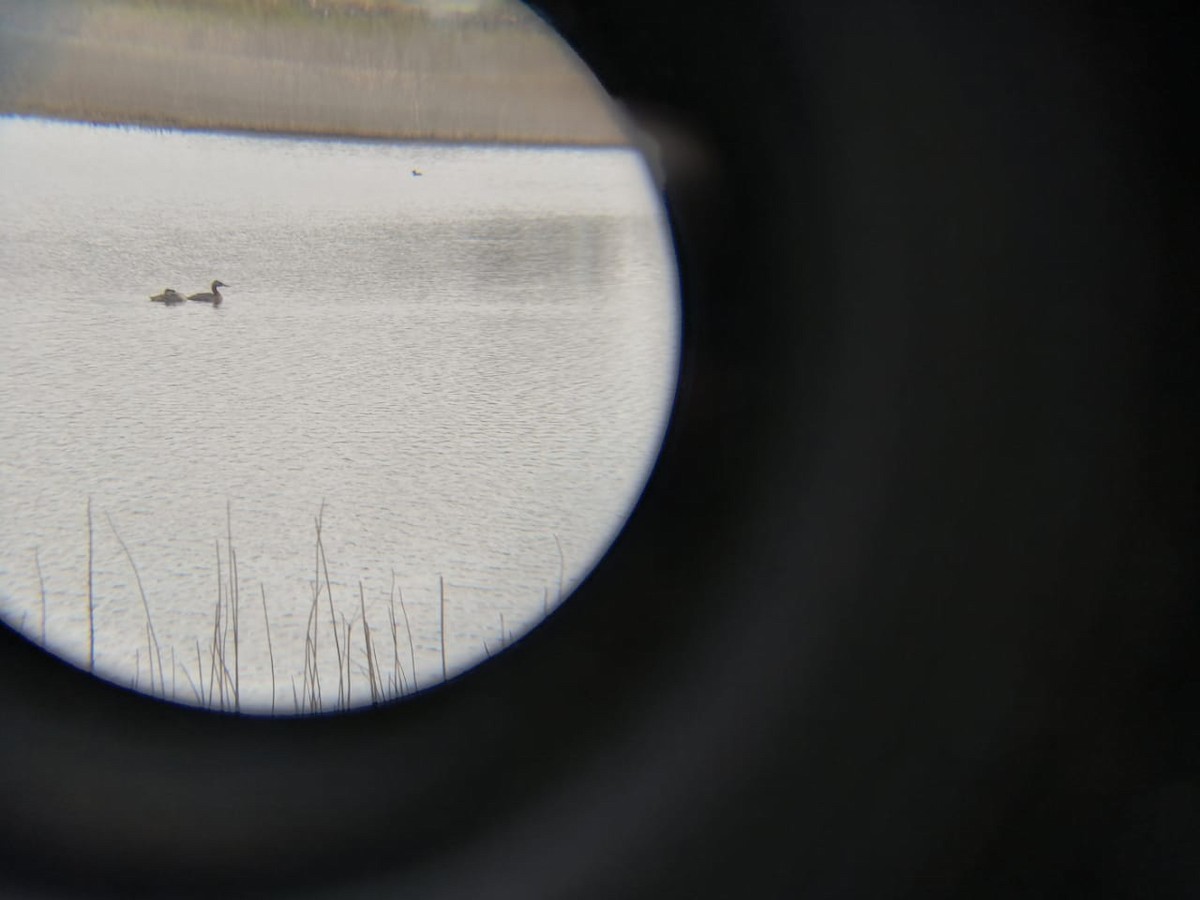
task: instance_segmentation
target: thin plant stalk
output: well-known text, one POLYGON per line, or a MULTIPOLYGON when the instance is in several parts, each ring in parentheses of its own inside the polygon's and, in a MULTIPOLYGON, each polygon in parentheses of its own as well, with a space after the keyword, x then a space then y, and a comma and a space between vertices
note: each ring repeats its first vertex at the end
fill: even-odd
MULTIPOLYGON (((222 663, 222 671, 226 686, 229 693, 226 695, 230 698, 229 703, 233 705, 234 701, 232 692, 233 676, 223 658, 222 663)), ((223 702, 222 709, 223 711, 226 707, 223 702)), ((232 708, 236 710, 236 706, 232 708)))
POLYGON ((439 575, 439 625, 441 650, 442 680, 446 682, 447 678, 446 644, 445 639, 445 606, 444 583, 443 576, 439 575))
MULTIPOLYGON (((154 691, 154 664, 153 643, 148 626, 146 629, 147 651, 147 656, 149 673, 150 691, 152 694, 154 691)), ((160 681, 162 676, 160 671, 160 681)))
POLYGON ((306 626, 305 639, 305 666, 302 696, 309 705, 309 712, 317 712, 320 708, 321 687, 317 659, 320 585, 319 576, 319 555, 317 577, 313 584, 313 598, 306 626))
POLYGON ((234 711, 240 711, 240 670, 239 647, 239 625, 238 618, 239 610, 238 579, 236 553, 232 544, 231 503, 227 498, 227 546, 229 558, 229 568, 230 586, 227 596, 227 601, 231 603, 234 653, 233 690, 234 711))
POLYGON ((384 699, 385 691, 379 662, 376 649, 374 643, 370 641, 370 652, 373 659, 374 671, 376 682, 373 693, 376 699, 375 702, 384 699))
POLYGON ((373 704, 378 704, 380 697, 380 691, 377 683, 378 673, 378 665, 373 650, 369 626, 365 610, 365 600, 363 584, 360 579, 359 583, 360 593, 360 606, 363 622, 365 648, 367 659, 369 688, 373 704))
POLYGON ((406 627, 406 633, 410 650, 411 674, 414 692, 416 690, 418 682, 417 670, 415 659, 415 652, 409 620, 403 598, 402 590, 398 585, 397 593, 406 627))
MULTIPOLYGON (((219 661, 223 672, 227 671, 226 649, 228 645, 228 638, 230 627, 229 605, 227 592, 220 593, 220 609, 219 614, 221 618, 219 661)), ((230 687, 225 679, 224 687, 230 687)))
POLYGON ((394 685, 400 682, 399 673, 400 668, 398 650, 398 644, 397 625, 394 613, 395 575, 393 568, 388 600, 389 621, 393 645, 393 659, 392 680, 394 685))
POLYGON ((88 539, 88 570, 87 574, 88 594, 88 624, 89 646, 89 671, 94 673, 95 653, 94 608, 93 575, 93 538, 92 501, 89 495, 87 503, 88 539))
POLYGON ((39 551, 36 546, 34 551, 35 559, 35 565, 37 572, 39 582, 41 605, 41 618, 40 643, 43 648, 46 644, 46 593, 42 569, 40 565, 39 551))
MULTIPOLYGON (((348 624, 344 614, 341 614, 342 626, 345 639, 345 653, 341 658, 345 658, 345 681, 346 689, 344 698, 339 694, 340 709, 344 710, 349 708, 350 702, 351 678, 350 655, 350 637, 352 629, 353 621, 348 624)), ((341 672, 339 672, 339 681, 341 681, 341 672)), ((337 637, 335 628, 335 643, 337 637)))
POLYGON ((320 692, 319 670, 317 666, 317 630, 319 622, 318 611, 320 588, 319 581, 313 581, 313 599, 308 618, 305 635, 305 662, 304 679, 302 687, 302 695, 310 705, 310 711, 317 711, 320 692))
MULTIPOLYGON (((163 670, 160 647, 154 629, 148 603, 137 567, 127 546, 119 534, 110 516, 106 513, 106 517, 112 530, 127 558, 134 573, 145 612, 148 631, 153 643, 153 648, 157 657, 160 680, 163 680, 163 670)), ((153 668, 151 668, 151 684, 153 690, 153 668)), ((165 681, 162 687, 165 694, 165 681)))
POLYGON ((195 682, 192 678, 186 666, 180 663, 180 668, 184 673, 187 680, 196 699, 197 704, 203 705, 204 700, 202 691, 198 688, 195 682))
POLYGON ((197 700, 203 705, 211 706, 211 685, 208 693, 209 701, 205 702, 204 687, 203 666, 198 638, 195 643, 198 677, 200 680, 200 693, 197 700))
POLYGON ((558 595, 556 600, 556 604, 562 603, 563 597, 565 561, 561 542, 556 533, 552 533, 557 548, 559 559, 558 588, 558 595))
POLYGON ((348 670, 348 664, 343 657, 340 641, 337 634, 337 620, 333 604, 331 582, 328 571, 327 560, 322 541, 321 531, 324 503, 321 508, 316 524, 316 536, 318 555, 325 580, 326 592, 334 635, 334 643, 338 656, 339 686, 338 696, 339 708, 344 708, 345 699, 345 687, 343 675, 343 669, 348 670))
POLYGON ((218 589, 217 600, 214 612, 213 636, 210 651, 209 705, 212 706, 212 696, 214 685, 218 685, 218 698, 222 711, 224 708, 224 690, 225 686, 223 674, 224 664, 222 659, 218 669, 218 658, 221 654, 221 619, 223 596, 222 567, 219 543, 219 539, 215 544, 217 563, 217 583, 218 589), (218 675, 222 676, 218 682, 218 675))
POLYGON ((234 705, 235 711, 240 711, 240 672, 239 649, 239 595, 236 551, 230 546, 230 553, 231 557, 230 566, 232 584, 233 588, 230 597, 232 608, 234 659, 233 683, 234 705))
POLYGON ((269 620, 265 595, 265 588, 260 581, 260 590, 262 598, 262 603, 270 663, 272 686, 271 714, 275 715, 276 682, 275 667, 270 633, 269 620))
MULTIPOLYGON (((393 691, 398 694, 403 694, 406 688, 405 681, 398 653, 398 629, 394 613, 395 605, 395 574, 393 568, 391 587, 389 593, 389 618, 392 636, 394 653, 393 660, 393 691)), ((415 669, 413 673, 415 680, 415 669)))

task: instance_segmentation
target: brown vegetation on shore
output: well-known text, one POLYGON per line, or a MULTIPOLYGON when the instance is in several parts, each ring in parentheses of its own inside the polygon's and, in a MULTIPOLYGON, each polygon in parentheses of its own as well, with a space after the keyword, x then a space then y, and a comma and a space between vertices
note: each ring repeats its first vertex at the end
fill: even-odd
POLYGON ((529 12, 514 2, 469 15, 440 17, 396 0, 261 0, 233 3, 228 0, 182 0, 170 4, 148 0, 40 0, 15 4, 0 21, 0 112, 148 126, 411 140, 599 145, 622 145, 627 140, 602 90, 565 44, 529 12))

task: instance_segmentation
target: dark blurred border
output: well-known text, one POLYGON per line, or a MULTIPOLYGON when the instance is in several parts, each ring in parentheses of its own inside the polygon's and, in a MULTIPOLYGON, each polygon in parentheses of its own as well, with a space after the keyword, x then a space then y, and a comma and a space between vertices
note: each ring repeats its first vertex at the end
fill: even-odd
POLYGON ((263 722, 171 709, 67 671, 6 631, 0 637, 0 868, 6 892, 192 894, 273 888, 286 895, 459 897, 1200 896, 1197 654, 1196 149, 1185 127, 1195 93, 1194 8, 1023 4, 980 10, 948 4, 758 2, 707 10, 672 0, 594 4, 547 0, 539 5, 658 144, 679 250, 686 303, 686 348, 679 399, 663 456, 635 517, 578 595, 515 648, 451 685, 387 710, 326 720, 263 722))

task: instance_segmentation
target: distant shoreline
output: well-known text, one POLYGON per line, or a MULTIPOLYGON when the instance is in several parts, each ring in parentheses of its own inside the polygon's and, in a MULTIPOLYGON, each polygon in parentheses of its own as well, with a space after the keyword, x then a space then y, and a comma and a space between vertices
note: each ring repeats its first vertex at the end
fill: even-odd
POLYGON ((0 119, 36 119, 52 122, 107 128, 131 128, 155 131, 177 131, 201 134, 226 135, 269 139, 344 142, 369 144, 453 146, 462 147, 484 147, 499 144, 529 149, 594 150, 639 150, 639 146, 629 139, 611 143, 599 143, 466 139, 421 136, 414 137, 352 133, 271 130, 240 126, 213 125, 199 126, 182 123, 151 120, 143 121, 100 119, 47 113, 42 111, 0 111, 0 119))
POLYGON ((571 51, 529 12, 504 19, 466 16, 446 21, 383 9, 366 16, 350 7, 323 18, 280 11, 279 4, 248 4, 252 14, 233 14, 214 0, 167 8, 125 0, 77 3, 66 0, 18 3, 0 24, 0 113, 117 125, 242 133, 434 143, 618 147, 631 143, 609 98, 571 51))

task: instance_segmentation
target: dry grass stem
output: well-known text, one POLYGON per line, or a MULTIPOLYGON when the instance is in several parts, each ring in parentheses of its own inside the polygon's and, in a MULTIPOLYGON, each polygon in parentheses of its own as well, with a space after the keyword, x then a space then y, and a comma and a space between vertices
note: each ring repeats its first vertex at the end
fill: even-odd
POLYGON ((444 581, 443 576, 439 575, 439 624, 441 655, 442 677, 443 681, 447 680, 447 667, 445 633, 445 604, 444 581))
POLYGON ((272 689, 271 710, 273 716, 275 712, 276 692, 276 684, 275 665, 270 633, 269 617, 267 611, 267 607, 265 595, 265 588, 260 581, 260 589, 261 593, 267 644, 270 664, 272 689))
POLYGON ((39 556, 39 550, 36 546, 34 550, 35 564, 37 572, 39 584, 41 607, 41 616, 40 643, 43 648, 46 644, 46 597, 45 584, 39 556))
POLYGON ((89 672, 94 672, 95 668, 94 598, 93 585, 93 538, 92 503, 90 495, 87 502, 88 548, 87 584, 88 590, 88 625, 89 647, 89 672))
MULTIPOLYGON (((160 681, 163 677, 161 650, 154 629, 148 602, 136 564, 127 546, 119 534, 110 516, 106 513, 106 518, 114 535, 125 554, 133 571, 145 613, 147 629, 153 644, 153 649, 157 658, 160 681)), ((151 684, 153 687, 153 667, 151 667, 151 684)), ((165 681, 162 687, 165 694, 165 681)))

